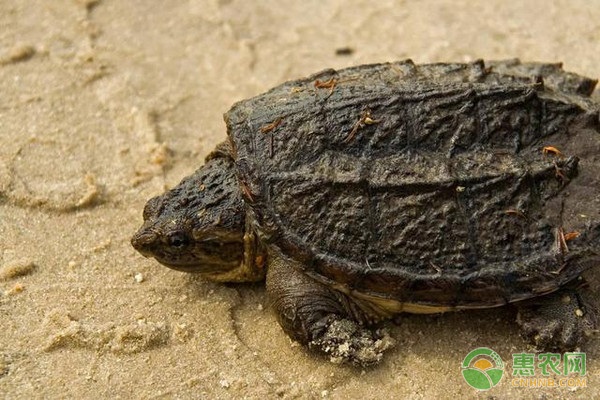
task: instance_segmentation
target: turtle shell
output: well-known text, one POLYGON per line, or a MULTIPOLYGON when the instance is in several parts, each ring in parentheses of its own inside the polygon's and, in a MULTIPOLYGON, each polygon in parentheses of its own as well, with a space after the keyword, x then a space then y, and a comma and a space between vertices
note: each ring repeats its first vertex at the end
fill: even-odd
MULTIPOLYGON (((259 96, 236 103, 225 116, 241 189, 256 229, 263 241, 302 265, 307 274, 346 293, 419 306, 424 310, 489 307, 548 293, 577 278, 584 269, 600 262, 598 254, 600 215, 588 212, 585 219, 576 219, 585 206, 570 189, 576 186, 583 169, 598 168, 598 160, 562 151, 584 134, 593 154, 599 155, 598 105, 589 98, 596 81, 563 71, 559 64, 522 64, 517 61, 489 63, 416 65, 409 61, 361 66, 336 71, 327 70, 304 79, 287 82, 259 96)), ((587 186, 589 198, 600 198, 599 179, 587 171, 581 185, 587 186)))

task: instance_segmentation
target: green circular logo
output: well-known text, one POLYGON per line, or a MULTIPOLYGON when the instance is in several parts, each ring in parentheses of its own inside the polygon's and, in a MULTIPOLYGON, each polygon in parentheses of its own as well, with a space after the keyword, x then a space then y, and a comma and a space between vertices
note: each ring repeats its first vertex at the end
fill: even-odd
POLYGON ((478 390, 485 391, 490 389, 499 383, 502 377, 504 368, 504 363, 498 354, 489 348, 481 347, 470 352, 463 361, 462 366, 462 374, 466 382, 472 387, 478 390))

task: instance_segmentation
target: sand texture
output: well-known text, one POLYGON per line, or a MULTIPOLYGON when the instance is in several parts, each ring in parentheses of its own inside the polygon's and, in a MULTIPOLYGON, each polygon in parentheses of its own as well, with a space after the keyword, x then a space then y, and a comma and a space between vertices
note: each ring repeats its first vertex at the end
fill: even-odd
MULTIPOLYGON (((499 0, 370 1, 114 0, 0 0, 0 398, 19 399, 50 398, 219 398, 282 399, 345 398, 451 399, 466 398, 524 399, 600 398, 600 340, 587 345, 587 388, 511 388, 511 354, 528 351, 514 322, 514 311, 506 309, 425 316, 404 315, 388 328, 396 344, 378 367, 366 370, 336 365, 292 342, 278 326, 262 285, 221 285, 167 269, 135 252, 128 241, 142 221, 141 212, 147 199, 173 186, 201 165, 203 157, 226 136, 222 115, 234 102, 262 92, 286 80, 304 76, 323 69, 412 58, 416 63, 514 58, 564 62, 565 69, 595 78, 600 77, 600 1, 582 0, 508 2, 499 0), (503 383, 482 394, 465 385, 459 367, 468 351, 480 346, 492 347, 508 363, 503 383)), ((594 294, 600 293, 594 270, 589 277, 594 294)))

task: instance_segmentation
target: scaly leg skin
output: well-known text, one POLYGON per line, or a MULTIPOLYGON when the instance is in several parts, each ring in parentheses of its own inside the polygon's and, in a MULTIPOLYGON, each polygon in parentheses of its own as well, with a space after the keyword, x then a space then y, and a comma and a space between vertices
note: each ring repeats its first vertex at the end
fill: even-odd
POLYGON ((522 329, 522 337, 543 351, 571 351, 576 349, 588 339, 592 334, 596 333, 597 325, 596 309, 590 302, 585 300, 585 294, 573 289, 563 289, 555 293, 530 300, 519 306, 517 321, 522 329))
POLYGON ((384 331, 367 329, 365 326, 370 319, 358 306, 354 301, 347 296, 316 281, 303 273, 298 262, 287 258, 272 249, 269 253, 269 261, 267 277, 267 291, 276 312, 279 323, 287 334, 296 341, 322 352, 329 356, 332 362, 338 363, 347 362, 363 367, 375 364, 380 361, 385 350, 393 346, 393 339, 384 331))

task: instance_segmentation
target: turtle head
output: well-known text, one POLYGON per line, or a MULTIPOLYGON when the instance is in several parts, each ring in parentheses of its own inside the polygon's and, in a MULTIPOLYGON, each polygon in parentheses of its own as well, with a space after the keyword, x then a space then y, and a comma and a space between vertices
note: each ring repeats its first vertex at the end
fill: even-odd
POLYGON ((259 243, 254 234, 247 229, 245 207, 235 175, 233 160, 229 157, 213 153, 207 158, 207 162, 192 175, 185 178, 173 189, 148 201, 143 212, 144 223, 131 240, 133 247, 146 257, 153 257, 159 262, 170 268, 182 271, 199 273, 212 280, 221 281, 255 281, 264 278, 263 258, 259 243))

